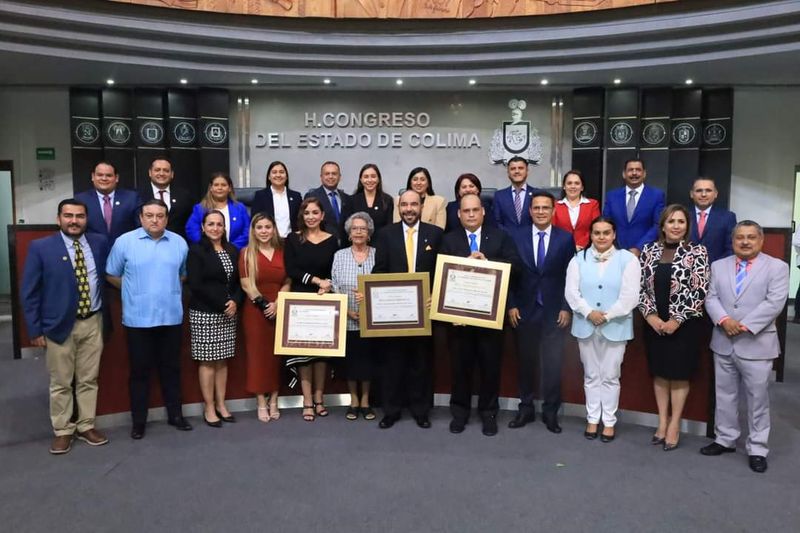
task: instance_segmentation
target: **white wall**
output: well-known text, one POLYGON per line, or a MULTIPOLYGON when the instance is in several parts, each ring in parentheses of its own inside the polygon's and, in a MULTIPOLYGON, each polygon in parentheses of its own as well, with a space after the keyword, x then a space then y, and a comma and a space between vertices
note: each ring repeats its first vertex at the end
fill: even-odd
POLYGON ((795 166, 800 164, 800 142, 797 137, 800 126, 800 89, 792 88, 770 89, 738 89, 734 91, 733 144, 731 198, 730 206, 739 219, 752 219, 767 227, 790 227, 792 219, 794 194, 795 166))
POLYGON ((30 224, 55 223, 57 204, 62 199, 72 195, 70 130, 69 132, 69 94, 67 89, 14 88, 0 89, 0 160, 12 160, 15 202, 15 222, 30 224), (51 161, 36 161, 36 147, 54 147, 57 159, 51 161), (39 173, 51 176, 53 180, 40 184, 39 173))

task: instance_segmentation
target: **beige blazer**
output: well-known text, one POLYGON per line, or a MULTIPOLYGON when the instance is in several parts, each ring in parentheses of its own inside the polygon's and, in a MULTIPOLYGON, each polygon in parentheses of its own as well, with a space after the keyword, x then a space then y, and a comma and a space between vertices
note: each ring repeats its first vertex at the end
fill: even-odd
MULTIPOLYGON (((437 195, 427 195, 424 202, 421 217, 421 221, 427 223, 432 224, 444 229, 446 224, 446 202, 445 198, 437 195)), ((401 220, 399 212, 399 196, 394 200, 394 208, 393 221, 398 222, 401 220)))

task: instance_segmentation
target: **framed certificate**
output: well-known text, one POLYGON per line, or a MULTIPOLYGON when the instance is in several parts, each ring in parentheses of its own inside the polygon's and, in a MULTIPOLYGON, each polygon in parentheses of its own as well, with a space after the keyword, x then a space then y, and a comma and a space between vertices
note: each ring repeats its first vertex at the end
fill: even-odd
POLYGON ((446 255, 438 255, 435 273, 431 311, 431 319, 459 324, 495 329, 503 329, 511 266, 509 263, 490 261, 446 255))
POLYGON ((362 337, 427 336, 431 335, 430 315, 427 311, 427 302, 430 297, 430 281, 428 273, 395 273, 391 274, 371 274, 358 276, 358 290, 365 296, 359 311, 360 333, 362 337))
POLYGON ((344 357, 346 344, 347 310, 347 296, 343 294, 330 294, 318 295, 313 293, 279 292, 276 302, 277 309, 274 353, 280 355, 308 355, 332 357, 344 357))

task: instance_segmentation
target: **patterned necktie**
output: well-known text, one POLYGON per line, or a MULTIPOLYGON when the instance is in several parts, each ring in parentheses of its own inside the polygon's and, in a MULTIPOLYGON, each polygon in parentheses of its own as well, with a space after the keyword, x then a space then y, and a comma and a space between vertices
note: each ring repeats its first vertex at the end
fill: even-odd
POLYGON ((522 212, 522 201, 521 197, 522 189, 515 189, 514 194, 514 207, 517 220, 518 223, 521 222, 522 212))
POLYGON ((111 229, 112 215, 112 211, 111 200, 109 195, 103 195, 103 217, 107 227, 108 232, 110 233, 111 229))
POLYGON ((75 261, 74 269, 76 278, 78 293, 78 304, 77 317, 83 319, 87 317, 91 310, 91 304, 90 289, 88 279, 88 275, 84 256, 81 245, 77 240, 73 242, 75 261))
POLYGON ((702 210, 699 214, 698 231, 698 237, 702 238, 705 229, 706 223, 707 212, 702 210))
POLYGON ((469 237, 470 252, 475 252, 479 251, 478 245, 476 239, 477 237, 475 233, 471 233, 467 236, 469 237))
POLYGON ((737 270, 735 278, 735 291, 737 296, 740 294, 743 284, 747 276, 747 268, 749 261, 747 260, 740 260, 737 270))
POLYGON ((629 198, 626 207, 627 215, 627 219, 629 223, 632 219, 636 205, 635 201, 637 192, 635 191, 629 191, 629 198))
POLYGON ((330 192, 328 193, 330 200, 331 206, 332 206, 336 221, 338 224, 340 212, 339 211, 339 207, 337 198, 335 193, 334 192, 330 192))
POLYGON ((413 236, 415 228, 411 227, 407 229, 407 234, 405 243, 407 263, 408 267, 408 272, 414 272, 414 255, 415 250, 413 236))

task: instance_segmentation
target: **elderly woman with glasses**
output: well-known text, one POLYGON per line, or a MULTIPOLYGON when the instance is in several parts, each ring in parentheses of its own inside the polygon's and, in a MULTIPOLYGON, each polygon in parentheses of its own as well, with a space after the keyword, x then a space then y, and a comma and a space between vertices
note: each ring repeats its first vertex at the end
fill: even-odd
POLYGON ((375 230, 374 222, 367 212, 361 211, 351 215, 344 224, 345 233, 352 245, 335 253, 331 273, 331 279, 334 291, 348 296, 348 316, 345 369, 351 400, 345 416, 349 420, 357 420, 359 413, 367 420, 373 420, 376 416, 369 403, 370 382, 372 377, 372 358, 370 351, 369 339, 361 338, 359 331, 359 304, 360 300, 357 296, 358 276, 370 273, 375 263, 375 249, 368 244, 375 230), (358 384, 362 385, 360 395, 358 391, 358 384))

